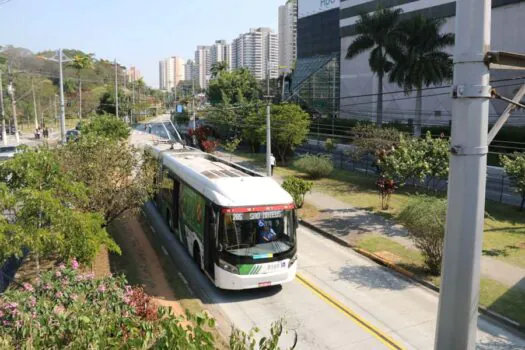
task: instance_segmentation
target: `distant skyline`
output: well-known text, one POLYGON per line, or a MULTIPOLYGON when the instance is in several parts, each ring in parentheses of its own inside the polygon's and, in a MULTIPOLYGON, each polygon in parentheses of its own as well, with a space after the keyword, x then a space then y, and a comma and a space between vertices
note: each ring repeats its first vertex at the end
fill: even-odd
POLYGON ((287 0, 210 0, 192 1, 154 0, 147 2, 135 0, 122 0, 79 2, 68 0, 13 0, 0 6, 0 45, 10 45, 27 48, 34 52, 59 48, 76 49, 95 54, 97 58, 114 59, 127 67, 135 66, 141 71, 147 84, 158 88, 158 61, 171 56, 179 56, 185 59, 192 59, 197 45, 211 45, 215 40, 224 39, 230 42, 240 34, 246 32, 251 28, 268 27, 277 32, 278 8, 287 0))

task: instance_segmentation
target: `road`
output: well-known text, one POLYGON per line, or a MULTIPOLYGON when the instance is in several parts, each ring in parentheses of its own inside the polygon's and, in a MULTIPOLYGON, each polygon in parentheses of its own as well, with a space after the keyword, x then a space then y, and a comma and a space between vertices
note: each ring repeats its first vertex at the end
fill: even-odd
MULTIPOLYGON (((232 324, 244 330, 257 325, 267 334, 269 324, 281 318, 286 321, 288 329, 296 331, 298 336, 298 349, 433 349, 438 295, 393 273, 350 250, 324 238, 303 227, 299 228, 299 277, 287 285, 263 289, 238 292, 218 290, 198 271, 189 257, 168 231, 152 205, 148 204, 145 210, 158 239, 166 246, 171 258, 212 313, 223 321, 222 327, 226 329, 232 324)), ((480 317, 478 325, 478 349, 525 349, 525 340, 480 317)), ((289 345, 293 338, 292 334, 287 334, 284 345, 289 345)))

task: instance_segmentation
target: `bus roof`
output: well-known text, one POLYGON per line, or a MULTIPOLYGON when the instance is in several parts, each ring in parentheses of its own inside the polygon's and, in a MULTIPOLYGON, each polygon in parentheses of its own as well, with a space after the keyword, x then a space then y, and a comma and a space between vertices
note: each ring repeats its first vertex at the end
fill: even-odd
POLYGON ((157 157, 162 159, 162 164, 189 185, 204 196, 220 206, 229 208, 242 207, 260 207, 280 205, 288 205, 293 203, 292 197, 272 178, 264 177, 257 173, 233 163, 228 162, 222 159, 195 149, 183 147, 179 144, 170 145, 161 144, 151 147, 152 151, 157 157))

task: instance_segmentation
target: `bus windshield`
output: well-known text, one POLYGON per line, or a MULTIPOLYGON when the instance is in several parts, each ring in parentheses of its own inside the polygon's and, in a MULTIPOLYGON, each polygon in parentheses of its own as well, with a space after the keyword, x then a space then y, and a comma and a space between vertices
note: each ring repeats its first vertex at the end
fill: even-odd
POLYGON ((246 256, 263 258, 270 257, 274 254, 283 253, 293 248, 295 241, 295 232, 293 222, 292 210, 282 210, 280 211, 243 213, 224 214, 221 221, 219 237, 219 242, 224 250, 232 254, 239 256, 246 256))

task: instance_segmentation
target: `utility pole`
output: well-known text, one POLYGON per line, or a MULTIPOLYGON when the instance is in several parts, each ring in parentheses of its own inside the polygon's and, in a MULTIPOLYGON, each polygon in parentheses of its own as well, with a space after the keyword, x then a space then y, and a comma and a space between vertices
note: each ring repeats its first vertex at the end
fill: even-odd
POLYGON ((336 96, 335 98, 336 90, 336 68, 335 61, 336 63, 335 57, 332 62, 333 66, 333 73, 332 92, 333 94, 332 99, 333 97, 332 106, 333 104, 332 113, 332 137, 336 136, 335 135, 335 126, 336 108, 336 96))
POLYGON ((56 107, 57 103, 56 99, 57 97, 56 93, 54 96, 54 105, 53 103, 54 109, 55 124, 55 128, 58 128, 58 116, 56 107))
POLYGON ((36 100, 34 85, 33 78, 31 80, 31 85, 33 101, 34 108, 35 130, 38 129, 39 125, 38 124, 38 116, 36 100))
POLYGON ((267 82, 267 94, 266 99, 267 97, 266 120, 266 158, 267 176, 270 177, 272 176, 271 167, 271 105, 270 86, 270 62, 268 59, 267 64, 266 78, 267 82))
POLYGON ((79 120, 82 120, 82 80, 79 75, 79 120))
POLYGON ((119 100, 118 93, 118 68, 116 59, 114 60, 115 68, 115 100, 116 114, 117 120, 119 117, 119 105, 118 98, 119 100))
POLYGON ((20 141, 19 138, 19 132, 17 118, 16 106, 15 89, 12 78, 10 66, 8 66, 8 72, 9 76, 8 85, 8 94, 9 92, 11 98, 12 104, 13 121, 15 130, 15 136, 16 144, 18 145, 20 141))
POLYGON ((0 116, 2 120, 2 138, 4 146, 7 146, 7 135, 6 131, 5 114, 4 104, 3 95, 2 76, 2 72, 0 69, 0 116))
POLYGON ((454 64, 453 110, 450 169, 448 187, 448 203, 441 286, 436 335, 435 349, 440 350, 459 349, 472 350, 476 348, 476 338, 480 277, 480 259, 482 247, 486 178, 488 118, 490 92, 489 67, 483 61, 490 46, 491 26, 491 0, 456 0, 456 38, 454 64))

